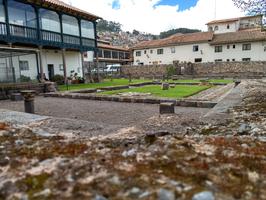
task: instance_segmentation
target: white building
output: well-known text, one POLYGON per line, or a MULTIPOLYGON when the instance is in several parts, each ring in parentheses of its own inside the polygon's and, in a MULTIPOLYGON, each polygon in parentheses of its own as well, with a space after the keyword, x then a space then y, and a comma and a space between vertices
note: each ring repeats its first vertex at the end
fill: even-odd
POLYGON ((0 0, 0 82, 19 82, 26 78, 30 78, 31 80, 44 79, 44 75, 48 79, 52 79, 56 74, 64 76, 65 83, 73 70, 78 76, 83 77, 83 53, 97 50, 96 27, 96 21, 99 17, 69 5, 59 0, 38 0, 34 1, 26 0, 0 0))
POLYGON ((188 34, 177 34, 164 39, 141 42, 133 48, 134 65, 170 64, 174 61, 187 62, 195 62, 242 61, 266 61, 266 32, 262 30, 262 15, 254 16, 212 21, 208 23, 208 32, 203 32, 188 34))

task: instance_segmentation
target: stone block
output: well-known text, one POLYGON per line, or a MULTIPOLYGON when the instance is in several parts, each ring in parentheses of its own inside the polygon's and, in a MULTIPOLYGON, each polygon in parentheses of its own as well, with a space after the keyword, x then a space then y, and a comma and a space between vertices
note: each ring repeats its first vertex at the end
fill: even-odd
POLYGON ((161 88, 163 90, 169 90, 169 86, 170 88, 169 83, 162 83, 161 88))
POLYGON ((23 96, 19 93, 12 93, 10 96, 11 101, 22 101, 23 100, 23 96))
POLYGON ((160 103, 160 114, 174 114, 175 112, 175 104, 173 103, 160 103))

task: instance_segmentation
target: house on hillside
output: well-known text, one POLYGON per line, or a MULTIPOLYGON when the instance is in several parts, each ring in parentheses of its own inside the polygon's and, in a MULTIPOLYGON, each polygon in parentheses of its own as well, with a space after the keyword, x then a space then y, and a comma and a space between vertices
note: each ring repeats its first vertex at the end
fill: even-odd
POLYGON ((174 61, 198 63, 199 62, 223 62, 246 61, 266 61, 266 33, 262 28, 262 15, 254 16, 212 21, 208 23, 208 32, 201 32, 189 34, 177 34, 164 39, 148 41, 142 42, 133 47, 134 66, 135 65, 172 64, 174 61))
POLYGON ((71 71, 75 71, 79 76, 83 77, 83 52, 94 51, 97 49, 96 29, 96 21, 99 17, 64 3, 58 0, 37 0, 33 1, 27 0, 0 0, 0 82, 18 82, 26 77, 32 80, 45 78, 52 79, 54 75, 58 74, 62 75, 66 78, 70 75, 71 71))

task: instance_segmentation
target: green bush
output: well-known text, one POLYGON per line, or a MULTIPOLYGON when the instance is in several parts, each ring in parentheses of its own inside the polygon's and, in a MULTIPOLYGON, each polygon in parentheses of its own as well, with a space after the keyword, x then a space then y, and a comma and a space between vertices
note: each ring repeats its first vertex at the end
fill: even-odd
POLYGON ((64 76, 58 74, 54 76, 51 80, 53 82, 55 82, 59 85, 63 85, 64 83, 64 76))
POLYGON ((23 75, 21 75, 19 81, 22 82, 31 82, 31 78, 23 75))
POLYGON ((167 67, 167 79, 169 79, 174 75, 176 75, 176 68, 174 66, 171 66, 167 67))

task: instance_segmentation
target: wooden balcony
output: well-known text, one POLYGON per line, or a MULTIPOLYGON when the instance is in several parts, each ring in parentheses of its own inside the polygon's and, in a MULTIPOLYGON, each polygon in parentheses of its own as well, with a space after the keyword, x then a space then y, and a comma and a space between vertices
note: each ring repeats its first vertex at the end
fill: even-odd
POLYGON ((23 26, 10 24, 8 27, 6 23, 0 22, 0 40, 1 40, 8 43, 15 43, 32 44, 45 46, 49 46, 61 48, 66 48, 79 50, 83 51, 87 51, 94 50, 95 46, 95 41, 96 40, 67 34, 63 34, 56 32, 44 30, 37 30, 39 29, 23 26), (8 33, 8 29, 9 27, 9 31, 8 33))

